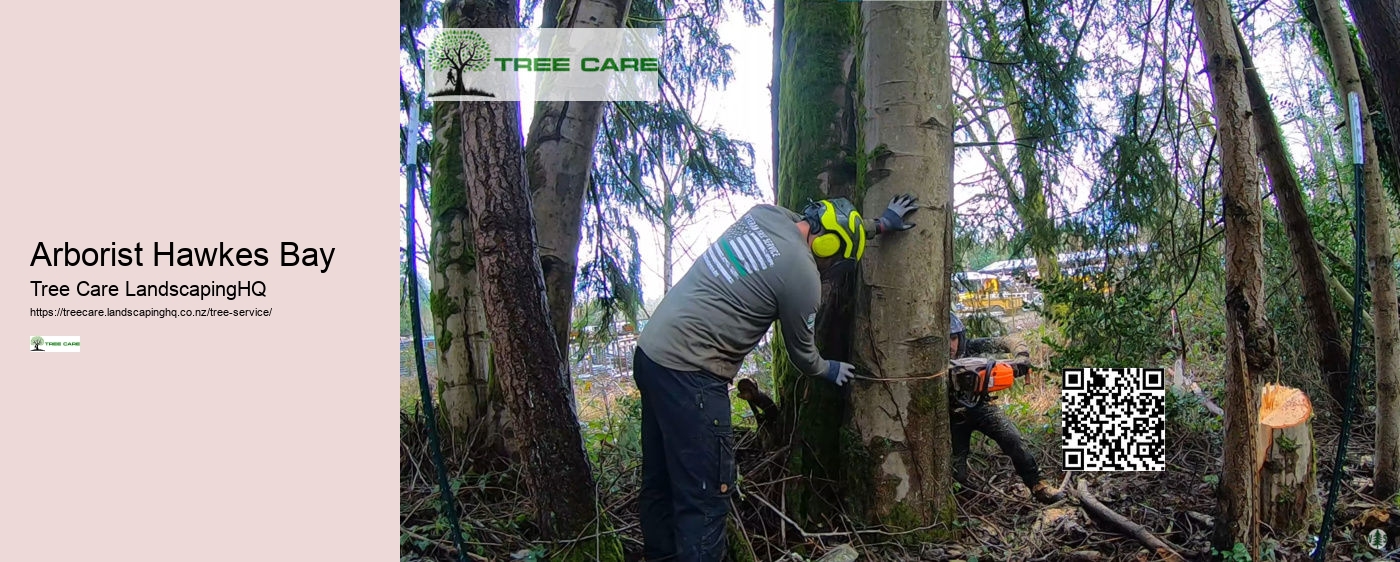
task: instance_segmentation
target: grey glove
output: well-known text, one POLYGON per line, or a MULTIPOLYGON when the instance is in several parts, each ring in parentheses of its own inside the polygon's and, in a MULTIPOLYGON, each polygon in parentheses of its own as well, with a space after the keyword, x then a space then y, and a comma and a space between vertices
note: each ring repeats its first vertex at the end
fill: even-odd
POLYGON ((837 386, 841 386, 847 381, 854 378, 854 368, 851 364, 833 360, 828 360, 828 369, 822 376, 837 386))
POLYGON ((910 194, 903 194, 893 198, 886 210, 879 219, 877 226, 877 234, 882 234, 890 232, 907 230, 913 227, 914 223, 905 222, 905 218, 918 210, 917 198, 910 194))

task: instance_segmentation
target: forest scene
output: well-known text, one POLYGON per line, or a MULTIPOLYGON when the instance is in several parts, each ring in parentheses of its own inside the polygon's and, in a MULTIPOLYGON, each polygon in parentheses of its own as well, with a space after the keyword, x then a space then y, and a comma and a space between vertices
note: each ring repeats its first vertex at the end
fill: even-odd
POLYGON ((400 561, 893 561, 1400 560, 1400 298, 1396 289, 1400 193, 1400 3, 1395 0, 865 0, 401 0, 400 561), (450 28, 655 28, 662 37, 658 101, 429 102, 424 73, 446 63, 456 92, 477 59, 434 52, 433 38, 450 28), (1142 463, 1099 465, 1110 453, 1142 463))

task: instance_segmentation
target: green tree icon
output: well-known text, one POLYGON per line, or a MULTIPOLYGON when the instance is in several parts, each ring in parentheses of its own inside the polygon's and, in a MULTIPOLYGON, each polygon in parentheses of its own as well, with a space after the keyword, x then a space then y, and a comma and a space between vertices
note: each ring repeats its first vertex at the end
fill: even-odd
POLYGON ((30 340, 30 342, 33 347, 32 351, 45 351, 39 347, 46 342, 41 336, 33 336, 30 340))
POLYGON ((434 71, 447 70, 447 85, 430 96, 459 95, 472 95, 494 97, 494 95, 478 89, 465 87, 465 71, 479 72, 486 69, 491 59, 491 46, 478 32, 467 29, 445 29, 434 40, 429 49, 428 62, 434 71))

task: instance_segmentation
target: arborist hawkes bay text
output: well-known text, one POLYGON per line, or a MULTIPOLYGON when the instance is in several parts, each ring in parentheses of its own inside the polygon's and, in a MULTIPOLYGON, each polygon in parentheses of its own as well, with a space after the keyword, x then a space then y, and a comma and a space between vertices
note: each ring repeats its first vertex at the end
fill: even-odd
MULTIPOLYGON (((123 285, 107 282, 79 281, 72 289, 68 284, 31 280, 33 296, 98 296, 167 297, 176 296, 205 298, 218 297, 232 300, 240 296, 266 296, 266 284, 261 281, 240 281, 232 283, 177 284, 166 281, 155 283, 134 283, 124 280, 123 285)), ((177 247, 173 242, 166 244, 155 242, 149 255, 151 266, 192 267, 228 267, 267 266, 271 261, 267 248, 230 247, 221 241, 217 247, 177 247)), ((38 242, 29 266, 68 267, 142 267, 147 265, 145 250, 139 242, 131 247, 119 247, 114 241, 109 247, 74 247, 65 241, 61 247, 38 242)), ((336 248, 304 247, 294 242, 281 242, 278 265, 289 267, 298 266, 315 268, 321 273, 328 272, 336 248)))

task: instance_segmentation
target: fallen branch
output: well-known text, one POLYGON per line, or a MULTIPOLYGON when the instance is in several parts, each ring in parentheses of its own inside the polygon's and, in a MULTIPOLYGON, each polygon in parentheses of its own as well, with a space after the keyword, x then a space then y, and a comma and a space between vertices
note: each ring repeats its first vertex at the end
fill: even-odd
POLYGON ((1194 380, 1189 373, 1182 373, 1182 376, 1187 386, 1194 394, 1200 398, 1206 409, 1217 416, 1223 416, 1223 409, 1214 402, 1210 397, 1206 395, 1200 387, 1194 380))
POLYGON ((1135 539, 1156 552, 1160 559, 1178 562, 1184 562, 1184 558, 1170 546, 1154 535, 1144 527, 1122 516, 1101 503, 1089 493, 1083 481, 1079 481, 1076 488, 1072 490, 1086 512, 1096 519, 1135 539))

